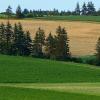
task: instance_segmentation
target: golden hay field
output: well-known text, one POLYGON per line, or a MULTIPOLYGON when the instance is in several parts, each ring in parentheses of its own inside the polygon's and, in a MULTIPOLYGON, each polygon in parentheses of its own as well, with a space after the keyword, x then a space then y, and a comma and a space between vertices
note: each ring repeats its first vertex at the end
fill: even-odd
MULTIPOLYGON (((54 34, 55 34, 56 29, 59 25, 66 28, 66 30, 67 30, 70 41, 70 46, 72 54, 72 55, 79 56, 90 55, 95 53, 95 49, 97 40, 100 35, 100 24, 94 23, 79 22, 75 22, 59 21, 50 21, 34 20, 10 20, 10 21, 13 25, 16 21, 17 24, 17 22, 21 22, 24 27, 25 30, 29 30, 31 33, 31 35, 33 38, 38 27, 40 27, 44 29, 46 33, 47 36, 51 31, 53 35, 54 34)), ((4 23, 8 20, 0 20, 0 22, 4 22, 4 23)))

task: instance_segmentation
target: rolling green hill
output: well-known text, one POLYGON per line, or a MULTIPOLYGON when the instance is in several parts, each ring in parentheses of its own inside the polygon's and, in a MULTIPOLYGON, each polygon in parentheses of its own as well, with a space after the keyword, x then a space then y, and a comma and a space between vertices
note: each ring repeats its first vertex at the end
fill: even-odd
POLYGON ((82 64, 78 64, 70 62, 62 62, 47 60, 43 59, 39 59, 28 57, 17 57, 12 56, 0 55, 0 100, 100 100, 100 68, 95 67, 97 66, 93 66, 82 64))
POLYGON ((69 62, 62 62, 54 61, 39 59, 32 58, 22 57, 6 56, 0 55, 0 83, 61 83, 84 82, 100 82, 100 69, 95 67, 95 66, 86 65, 73 63, 69 62))

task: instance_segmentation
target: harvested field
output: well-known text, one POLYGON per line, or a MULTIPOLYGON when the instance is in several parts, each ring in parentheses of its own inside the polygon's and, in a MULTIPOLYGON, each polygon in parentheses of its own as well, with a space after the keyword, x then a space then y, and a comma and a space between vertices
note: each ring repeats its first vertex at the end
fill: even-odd
MULTIPOLYGON (((29 30, 31 33, 31 35, 33 38, 38 27, 40 27, 44 29, 46 33, 47 36, 51 31, 53 35, 54 34, 55 34, 56 29, 59 25, 66 28, 66 30, 67 30, 70 41, 70 44, 72 55, 78 56, 91 55, 95 53, 95 49, 97 40, 100 35, 100 24, 94 23, 78 22, 74 21, 76 22, 59 21, 50 21, 34 20, 10 20, 10 21, 13 25, 14 23, 21 22, 24 27, 25 30, 29 30)), ((0 22, 5 22, 8 20, 0 20, 0 22)))

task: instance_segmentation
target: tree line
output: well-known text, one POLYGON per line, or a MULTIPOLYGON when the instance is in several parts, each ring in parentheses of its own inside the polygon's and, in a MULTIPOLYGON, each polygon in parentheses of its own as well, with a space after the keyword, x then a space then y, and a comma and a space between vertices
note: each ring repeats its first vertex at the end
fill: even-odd
MULTIPOLYGON (((6 24, 2 23, 0 25, 0 54, 10 55, 19 56, 30 56, 40 58, 54 59, 55 60, 72 61, 81 63, 85 63, 81 59, 71 56, 71 54, 70 50, 68 34, 64 27, 58 26, 56 30, 56 34, 54 35, 53 36, 51 32, 47 35, 49 36, 45 36, 45 31, 39 27, 36 32, 35 35, 36 36, 32 39, 29 31, 24 31, 22 26, 21 23, 14 24, 16 25, 11 25, 9 21, 6 24)), ((100 39, 99 37, 96 47, 96 52, 95 56, 97 58, 92 60, 90 59, 87 60, 89 61, 85 62, 89 64, 100 65, 100 39)))
POLYGON ((6 24, 2 23, 0 25, 0 53, 2 54, 11 55, 26 56, 30 56, 42 58, 58 59, 62 60, 70 58, 69 43, 69 39, 68 39, 66 30, 60 26, 56 29, 56 34, 54 37, 51 32, 50 34, 49 34, 47 38, 45 35, 45 31, 43 29, 39 28, 38 29, 35 34, 36 34, 33 40, 32 39, 30 35, 30 32, 28 31, 24 31, 22 26, 21 23, 16 24, 13 26, 11 25, 9 21, 6 24))
POLYGON ((60 16, 75 15, 84 15, 89 16, 87 15, 95 16, 99 16, 100 14, 100 9, 98 10, 97 11, 93 2, 89 1, 88 3, 85 3, 85 1, 81 7, 79 3, 77 3, 74 11, 69 11, 71 10, 65 11, 66 10, 62 11, 57 10, 59 9, 54 9, 50 11, 51 10, 40 10, 42 9, 38 10, 29 10, 26 8, 23 10, 22 11, 20 4, 16 9, 16 13, 13 13, 12 8, 11 6, 7 6, 9 7, 7 8, 5 13, 4 14, 8 15, 8 17, 24 18, 30 18, 37 17, 52 16, 60 16))

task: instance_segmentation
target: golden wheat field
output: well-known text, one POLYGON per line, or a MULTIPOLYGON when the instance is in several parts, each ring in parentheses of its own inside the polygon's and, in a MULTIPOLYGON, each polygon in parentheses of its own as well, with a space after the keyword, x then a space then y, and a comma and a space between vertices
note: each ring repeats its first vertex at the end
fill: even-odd
MULTIPOLYGON (((34 38, 35 33, 38 27, 40 27, 45 30, 46 35, 48 35, 51 31, 53 35, 54 33, 55 35, 56 29, 59 25, 66 28, 66 30, 67 30, 70 41, 70 47, 72 55, 77 56, 91 55, 95 53, 96 44, 97 40, 100 35, 100 24, 96 23, 92 23, 80 22, 75 22, 59 21, 50 21, 34 20, 10 20, 10 23, 13 24, 19 22, 21 22, 24 28, 24 30, 29 30, 31 32, 31 36, 34 38)), ((0 20, 0 22, 4 22, 4 23, 8 21, 6 20, 0 20)))

